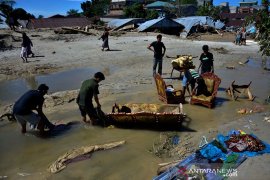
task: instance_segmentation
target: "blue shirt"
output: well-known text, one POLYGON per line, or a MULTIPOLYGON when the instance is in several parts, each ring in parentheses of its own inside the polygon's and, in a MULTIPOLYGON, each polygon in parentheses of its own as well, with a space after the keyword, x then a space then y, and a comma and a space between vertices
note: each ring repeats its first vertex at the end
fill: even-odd
POLYGON ((37 109, 37 107, 42 107, 43 103, 44 103, 44 99, 43 94, 42 94, 37 90, 30 90, 20 97, 18 101, 16 101, 13 107, 13 113, 19 115, 26 115, 31 113, 32 111, 37 109))

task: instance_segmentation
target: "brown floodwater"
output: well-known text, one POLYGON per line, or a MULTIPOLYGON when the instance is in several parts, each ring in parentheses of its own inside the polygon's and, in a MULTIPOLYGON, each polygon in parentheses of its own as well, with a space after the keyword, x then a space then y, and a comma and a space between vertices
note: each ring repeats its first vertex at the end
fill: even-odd
MULTIPOLYGON (((161 131, 156 130, 138 129, 106 128, 87 126, 81 123, 72 125, 71 128, 60 134, 46 138, 40 138, 34 133, 28 133, 22 136, 19 131, 19 126, 15 123, 0 122, 0 157, 1 161, 0 166, 0 177, 6 176, 10 179, 113 179, 152 179, 156 174, 157 164, 166 161, 155 156, 148 151, 153 147, 153 142, 158 139, 161 131), (88 145, 101 144, 125 139, 127 143, 121 147, 110 150, 95 152, 89 159, 74 163, 68 165, 66 169, 56 174, 50 174, 47 170, 48 166, 62 154, 73 148, 88 145)), ((224 68, 216 69, 216 73, 222 80, 217 97, 215 109, 209 109, 205 107, 187 104, 184 104, 184 111, 190 119, 190 123, 185 125, 178 133, 181 141, 181 134, 186 132, 195 133, 207 130, 238 119, 242 116, 237 114, 236 110, 242 107, 251 107, 257 104, 263 106, 266 110, 270 110, 269 105, 264 105, 264 101, 270 94, 270 72, 262 70, 257 66, 258 62, 254 62, 254 64, 240 65, 231 70, 224 68), (247 84, 252 81, 251 88, 252 92, 256 97, 252 103, 244 98, 246 97, 240 97, 237 101, 233 101, 228 97, 224 91, 234 79, 237 84, 247 84)), ((128 94, 122 93, 112 95, 115 97, 109 97, 102 99, 105 113, 109 111, 116 98, 120 102, 130 103, 134 102, 143 101, 140 103, 159 103, 156 93, 155 83, 143 85, 135 90, 130 89, 128 94)), ((49 116, 50 119, 60 119, 65 122, 78 121, 80 118, 78 110, 64 110, 49 116)), ((15 89, 22 89, 23 93, 27 89, 18 83, 15 89)), ((168 80, 169 82, 180 86, 179 80, 168 80)), ((48 80, 41 81, 48 83, 56 79, 56 77, 52 80, 48 80)), ((62 88, 60 84, 53 84, 58 88, 62 88)), ((3 87, 4 86, 0 86, 0 92, 3 93, 3 87)))

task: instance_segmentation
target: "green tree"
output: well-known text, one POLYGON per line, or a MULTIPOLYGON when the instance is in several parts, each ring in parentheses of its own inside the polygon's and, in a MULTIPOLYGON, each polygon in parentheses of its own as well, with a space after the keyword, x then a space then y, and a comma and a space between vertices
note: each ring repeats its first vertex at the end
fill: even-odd
POLYGON ((208 6, 199 6, 197 13, 198 16, 209 16, 216 20, 219 19, 220 19, 220 15, 221 9, 220 7, 216 7, 211 5, 206 5, 208 6))
POLYGON ((178 0, 180 4, 193 4, 197 5, 197 0, 178 0))
POLYGON ((69 9, 71 10, 67 11, 67 15, 70 16, 76 17, 80 17, 81 15, 78 11, 80 10, 73 9, 69 9))
POLYGON ((158 11, 154 10, 146 10, 146 19, 154 19, 158 18, 159 14, 158 15, 158 11))
POLYGON ((21 19, 24 20, 35 19, 35 16, 33 14, 27 13, 24 9, 20 8, 17 8, 12 11, 12 15, 15 20, 21 19))
POLYGON ((4 0, 0 0, 0 19, 1 17, 1 16, 7 18, 8 18, 11 13, 12 13, 13 9, 12 5, 16 2, 14 1, 4 0))
POLYGON ((45 17, 43 15, 39 15, 38 18, 39 19, 41 19, 45 17))
POLYGON ((104 16, 102 15, 106 14, 106 10, 108 10, 110 2, 110 0, 94 0, 90 1, 86 0, 88 1, 81 3, 81 9, 83 10, 83 14, 87 17, 100 16, 104 16))
POLYGON ((143 5, 139 3, 136 3, 131 6, 126 7, 124 10, 124 14, 126 17, 135 18, 145 18, 146 16, 146 11, 143 6, 143 5))
POLYGON ((258 28, 259 32, 258 41, 259 39, 260 50, 262 53, 262 55, 269 56, 270 56, 270 19, 269 14, 265 12, 261 12, 259 16, 259 20, 256 23, 257 28, 258 28))

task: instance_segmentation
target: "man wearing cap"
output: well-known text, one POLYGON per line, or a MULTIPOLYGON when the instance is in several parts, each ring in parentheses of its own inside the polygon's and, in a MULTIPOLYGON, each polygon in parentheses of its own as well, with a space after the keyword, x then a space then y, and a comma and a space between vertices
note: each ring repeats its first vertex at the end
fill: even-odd
POLYGON ((99 85, 98 83, 105 79, 105 77, 103 73, 99 72, 97 72, 92 79, 85 80, 82 84, 77 98, 77 103, 79 107, 80 113, 81 111, 82 121, 83 121, 87 123, 93 123, 91 124, 97 123, 98 119, 97 114, 95 110, 92 102, 93 97, 99 109, 101 106, 99 102, 98 93, 99 95, 99 85), (86 115, 88 115, 90 119, 90 121, 87 121, 86 119, 86 115))
POLYGON ((49 87, 45 84, 41 84, 38 88, 37 90, 30 90, 20 97, 18 101, 16 101, 13 107, 13 113, 16 119, 21 125, 22 129, 21 130, 22 134, 26 132, 26 123, 29 122, 32 127, 37 127, 40 131, 42 134, 44 131, 44 127, 48 127, 50 130, 54 128, 54 125, 50 122, 49 121, 45 115, 42 110, 42 108, 44 101, 44 95, 47 94, 49 87), (34 113, 33 111, 34 110, 38 113, 34 113))

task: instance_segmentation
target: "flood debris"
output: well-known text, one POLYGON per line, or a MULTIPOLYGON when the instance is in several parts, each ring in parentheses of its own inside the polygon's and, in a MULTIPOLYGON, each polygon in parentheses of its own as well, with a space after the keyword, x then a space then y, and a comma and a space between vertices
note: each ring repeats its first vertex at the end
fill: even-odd
POLYGON ((223 47, 219 47, 221 48, 210 48, 213 49, 215 51, 216 51, 221 54, 227 54, 230 52, 228 50, 223 47))
POLYGON ((252 101, 255 99, 255 96, 253 96, 250 89, 250 86, 252 82, 251 80, 250 83, 245 85, 237 85, 236 86, 235 81, 233 81, 230 86, 230 87, 226 89, 227 94, 235 101, 239 96, 240 95, 247 94, 249 100, 252 101), (238 95, 236 94, 237 92, 238 94, 238 95))
POLYGON ((265 110, 263 106, 259 105, 255 105, 252 107, 244 107, 237 110, 237 113, 242 114, 247 114, 256 113, 263 112, 265 110))
POLYGON ((69 91, 63 91, 54 93, 49 95, 45 95, 45 99, 44 106, 46 108, 51 108, 56 106, 65 104, 73 102, 76 98, 79 90, 73 90, 69 91))
POLYGON ((125 144, 125 141, 117 141, 119 142, 114 142, 101 145, 95 145, 85 146, 78 148, 73 149, 69 151, 61 156, 53 163, 49 166, 48 171, 52 173, 57 173, 61 171, 66 168, 68 164, 79 160, 87 159, 93 153, 97 151, 111 149, 119 146, 125 144))

